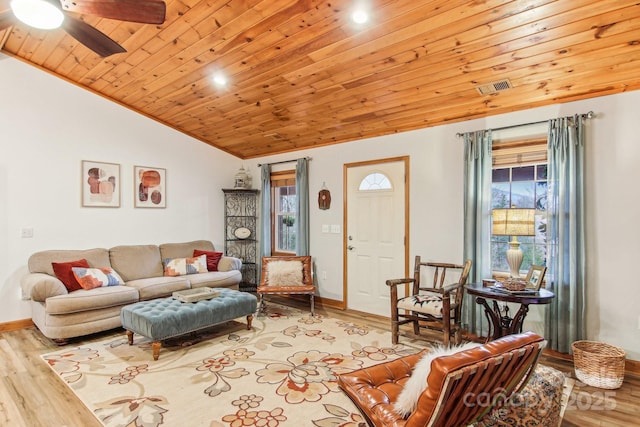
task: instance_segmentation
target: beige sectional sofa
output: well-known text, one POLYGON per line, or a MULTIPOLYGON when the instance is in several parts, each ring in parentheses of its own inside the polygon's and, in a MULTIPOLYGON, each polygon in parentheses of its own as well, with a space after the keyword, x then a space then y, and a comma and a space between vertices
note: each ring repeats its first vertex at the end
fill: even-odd
POLYGON ((82 250, 50 250, 34 253, 28 260, 29 273, 21 281, 23 297, 31 301, 33 322, 45 336, 59 342, 65 342, 70 338, 121 327, 120 312, 123 306, 139 301, 171 296, 171 292, 200 287, 225 287, 237 290, 241 279, 241 261, 236 258, 223 256, 218 262, 218 270, 177 276, 165 276, 163 261, 168 258, 191 258, 195 249, 202 251, 215 251, 211 241, 200 240, 184 243, 166 243, 159 245, 132 245, 118 246, 108 249, 101 248, 82 250), (90 267, 111 268, 116 271, 125 283, 121 286, 107 286, 90 289, 80 289, 69 292, 63 283, 56 277, 52 264, 74 261, 85 258, 90 267))

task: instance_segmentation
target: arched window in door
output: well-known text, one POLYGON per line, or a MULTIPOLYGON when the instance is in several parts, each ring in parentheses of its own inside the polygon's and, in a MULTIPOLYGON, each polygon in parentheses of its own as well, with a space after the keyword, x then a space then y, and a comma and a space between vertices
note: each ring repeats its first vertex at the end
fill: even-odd
POLYGON ((374 172, 364 177, 359 186, 358 190, 362 191, 383 190, 392 190, 392 185, 390 180, 384 173, 374 172))

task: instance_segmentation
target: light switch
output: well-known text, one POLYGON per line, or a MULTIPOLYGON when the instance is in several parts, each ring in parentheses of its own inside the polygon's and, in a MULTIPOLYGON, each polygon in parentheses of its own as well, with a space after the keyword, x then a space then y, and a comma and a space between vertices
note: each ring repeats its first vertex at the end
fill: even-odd
POLYGON ((339 234, 340 232, 340 225, 334 225, 336 224, 332 225, 331 226, 331 233, 334 233, 339 234))
POLYGON ((323 224, 322 227, 322 233, 329 233, 330 229, 330 226, 327 224, 323 224))

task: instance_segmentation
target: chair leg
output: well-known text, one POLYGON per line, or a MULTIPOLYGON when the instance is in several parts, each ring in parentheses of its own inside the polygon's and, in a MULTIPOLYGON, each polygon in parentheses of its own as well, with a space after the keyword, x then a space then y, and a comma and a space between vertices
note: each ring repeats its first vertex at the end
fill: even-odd
POLYGON ((392 343, 393 345, 398 344, 399 330, 399 324, 397 320, 392 320, 391 323, 392 343))
POLYGON ((414 333, 416 335, 420 335, 420 327, 418 318, 417 317, 412 321, 414 333))
POLYGON ((266 311, 266 305, 264 301, 264 296, 263 294, 259 294, 258 313, 264 315, 266 311))
POLYGON ((461 330, 459 329, 457 329, 454 334, 455 345, 460 345, 462 341, 462 337, 461 330))
POLYGON ((314 302, 314 294, 311 294, 310 296, 311 314, 312 317, 315 317, 314 302))
POLYGON ((444 318, 443 327, 443 344, 445 348, 449 348, 450 346, 450 336, 451 332, 450 327, 450 323, 446 321, 448 320, 444 318))

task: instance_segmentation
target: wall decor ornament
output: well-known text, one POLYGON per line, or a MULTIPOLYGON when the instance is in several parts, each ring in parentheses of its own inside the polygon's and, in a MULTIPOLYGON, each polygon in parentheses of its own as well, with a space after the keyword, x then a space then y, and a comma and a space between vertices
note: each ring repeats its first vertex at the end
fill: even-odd
POLYGON ((319 193, 318 198, 319 209, 323 210, 327 210, 330 208, 331 200, 331 196, 330 192, 326 187, 324 181, 323 184, 322 188, 319 193))
POLYGON ((120 164, 101 162, 83 160, 81 168, 81 198, 83 207, 120 207, 120 189, 121 185, 120 178, 120 164))
POLYGON ((242 165, 241 167, 234 177, 234 189, 250 189, 252 185, 252 179, 248 172, 247 172, 242 165))
POLYGON ((166 169, 153 167, 138 166, 134 166, 134 207, 139 208, 166 208, 166 169))

